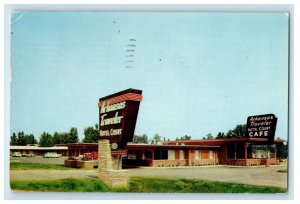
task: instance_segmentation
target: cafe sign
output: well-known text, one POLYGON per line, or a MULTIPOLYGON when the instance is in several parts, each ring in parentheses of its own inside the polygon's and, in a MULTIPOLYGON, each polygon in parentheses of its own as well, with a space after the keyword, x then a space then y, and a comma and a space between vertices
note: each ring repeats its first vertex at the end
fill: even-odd
POLYGON ((124 149, 127 144, 127 142, 131 142, 133 138, 136 123, 140 102, 142 99, 142 91, 135 89, 129 89, 122 91, 99 99, 98 108, 99 106, 99 133, 100 139, 109 139, 112 149, 124 149))
POLYGON ((250 116, 247 118, 246 133, 246 137, 251 138, 267 138, 268 140, 268 142, 272 143, 274 140, 275 133, 277 121, 277 117, 273 114, 267 114, 263 115, 250 116))

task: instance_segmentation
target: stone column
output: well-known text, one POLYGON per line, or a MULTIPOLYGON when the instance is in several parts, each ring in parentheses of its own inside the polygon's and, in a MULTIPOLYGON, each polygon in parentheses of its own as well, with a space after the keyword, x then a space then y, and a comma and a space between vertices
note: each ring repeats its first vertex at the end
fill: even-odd
POLYGON ((98 177, 104 181, 108 179, 107 171, 110 170, 112 170, 112 163, 111 154, 110 145, 108 140, 99 140, 98 157, 98 173, 99 171, 98 177))
POLYGON ((116 156, 112 156, 112 166, 114 170, 118 170, 122 169, 122 156, 120 155, 114 155, 116 156))
POLYGON ((128 171, 124 170, 121 170, 120 164, 121 162, 119 161, 121 157, 122 156, 118 156, 114 159, 115 160, 114 164, 117 160, 117 165, 113 165, 113 160, 112 161, 111 151, 110 147, 109 140, 99 140, 98 155, 98 178, 104 181, 108 186, 113 188, 116 187, 125 187, 125 189, 128 185, 128 181, 129 177, 128 171), (115 166, 117 169, 112 168, 115 166))

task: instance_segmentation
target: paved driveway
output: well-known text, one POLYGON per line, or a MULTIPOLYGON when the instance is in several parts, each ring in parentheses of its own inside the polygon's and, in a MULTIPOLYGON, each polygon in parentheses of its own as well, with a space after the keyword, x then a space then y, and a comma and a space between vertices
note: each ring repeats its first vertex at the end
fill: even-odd
MULTIPOLYGON (((282 166, 262 167, 237 167, 215 166, 212 167, 200 167, 156 168, 147 168, 129 169, 129 176, 154 176, 171 177, 190 178, 208 180, 214 181, 233 182, 257 185, 272 186, 287 188, 287 173, 280 173, 276 171, 286 168, 282 166)), ((76 178, 97 178, 97 169, 92 170, 10 170, 10 180, 32 180, 49 179, 76 178)))
POLYGON ((282 166, 262 167, 239 167, 217 166, 211 167, 199 167, 171 168, 139 169, 130 169, 130 176, 156 176, 169 177, 192 178, 206 180, 228 182, 234 182, 248 184, 269 186, 273 186, 287 188, 287 173, 280 173, 276 171, 281 170, 287 168, 282 166))

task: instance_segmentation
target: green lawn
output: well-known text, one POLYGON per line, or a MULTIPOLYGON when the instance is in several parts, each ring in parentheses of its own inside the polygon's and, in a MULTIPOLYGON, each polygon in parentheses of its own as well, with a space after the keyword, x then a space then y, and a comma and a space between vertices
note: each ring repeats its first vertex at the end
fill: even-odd
POLYGON ((10 170, 28 170, 39 169, 56 170, 73 170, 77 168, 75 168, 65 167, 64 165, 54 164, 35 163, 26 163, 14 162, 10 162, 10 170))
POLYGON ((108 186, 98 179, 60 179, 58 180, 48 180, 26 181, 11 181, 10 185, 12 190, 33 191, 37 191, 58 192, 109 192, 110 188, 108 186))
POLYGON ((143 192, 166 193, 283 193, 287 192, 287 189, 272 187, 255 186, 251 185, 233 183, 229 183, 206 181, 191 179, 168 178, 150 177, 131 177, 129 183, 128 189, 111 189, 99 179, 70 179, 50 180, 28 181, 11 181, 11 187, 13 190, 32 191, 68 192, 143 192))

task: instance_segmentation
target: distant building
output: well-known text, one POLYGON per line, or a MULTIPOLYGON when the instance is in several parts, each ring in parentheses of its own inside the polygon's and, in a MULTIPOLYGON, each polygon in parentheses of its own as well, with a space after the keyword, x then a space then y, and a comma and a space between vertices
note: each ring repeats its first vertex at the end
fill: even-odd
POLYGON ((48 152, 54 152, 62 155, 63 156, 67 156, 68 154, 68 147, 66 146, 58 146, 48 147, 30 146, 10 146, 10 152, 11 154, 15 152, 19 152, 22 154, 34 154, 38 156, 40 156, 48 152))

